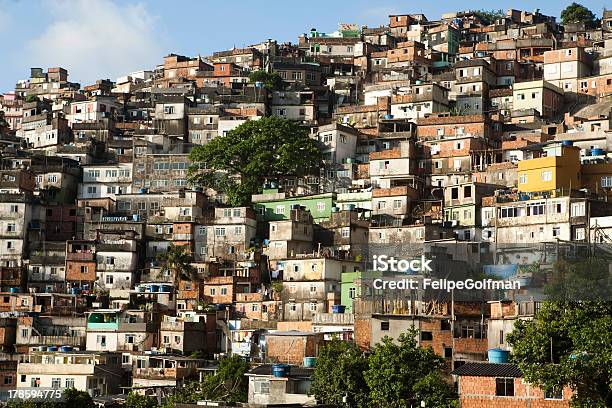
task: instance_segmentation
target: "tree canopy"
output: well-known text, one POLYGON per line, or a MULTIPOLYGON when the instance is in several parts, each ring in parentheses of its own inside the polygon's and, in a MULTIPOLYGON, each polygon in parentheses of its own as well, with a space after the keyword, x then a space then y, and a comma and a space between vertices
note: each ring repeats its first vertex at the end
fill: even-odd
POLYGON ((167 271, 173 276, 173 280, 175 284, 181 279, 194 281, 198 281, 197 271, 195 269, 191 264, 192 258, 188 251, 188 247, 183 245, 177 245, 171 244, 165 252, 157 254, 157 259, 163 263, 162 270, 167 271))
POLYGON ((482 22, 482 23, 487 25, 495 22, 495 20, 505 17, 506 13, 502 9, 494 10, 488 10, 483 9, 473 12, 482 22))
POLYGON ((155 397, 142 395, 133 392, 129 392, 128 396, 124 405, 125 408, 154 408, 158 406, 157 400, 155 397))
POLYGON ((310 391, 319 400, 329 404, 339 406, 343 404, 343 398, 346 396, 348 406, 357 407, 367 407, 368 397, 367 386, 363 374, 368 368, 368 361, 356 345, 341 340, 333 340, 320 351, 315 368, 314 377, 310 391))
POLYGON ((287 176, 300 176, 308 174, 320 165, 321 155, 317 141, 309 137, 308 132, 293 121, 277 117, 265 117, 258 120, 250 120, 230 131, 224 136, 215 138, 205 145, 195 147, 190 154, 190 159, 194 164, 190 169, 190 178, 195 185, 212 188, 225 192, 229 205, 238 206, 250 203, 251 195, 259 192, 264 182, 277 180, 287 176))
POLYGON ((278 73, 269 73, 265 71, 261 70, 257 70, 249 73, 249 81, 252 83, 258 82, 262 82, 265 88, 269 91, 282 90, 284 87, 284 83, 282 79, 278 73))
POLYGON ((587 8, 581 4, 573 2, 561 12, 561 19, 563 24, 576 23, 584 23, 590 26, 594 24, 596 20, 595 14, 587 8))
POLYGON ((173 408, 176 403, 181 403, 192 404, 200 400, 223 401, 233 403, 242 402, 246 402, 248 398, 248 378, 244 375, 250 368, 249 363, 236 354, 225 358, 220 361, 218 370, 214 375, 210 375, 204 378, 203 382, 192 382, 177 390, 176 394, 172 395, 163 402, 162 408, 173 408))
POLYGON ((414 328, 402 335, 395 342, 387 336, 373 348, 369 356, 363 355, 356 346, 340 342, 333 342, 325 346, 321 351, 316 364, 311 391, 320 402, 334 406, 364 407, 379 406, 383 407, 404 408, 419 406, 422 400, 427 406, 444 407, 457 406, 450 387, 443 377, 444 359, 434 353, 431 348, 423 348, 418 345, 416 339, 417 332, 414 328))
POLYGON ((612 323, 612 302, 597 302, 581 301, 567 302, 546 301, 532 321, 519 320, 507 338, 513 348, 512 361, 518 365, 527 381, 548 391, 554 391, 565 385, 576 391, 572 405, 582 407, 612 406, 612 323))

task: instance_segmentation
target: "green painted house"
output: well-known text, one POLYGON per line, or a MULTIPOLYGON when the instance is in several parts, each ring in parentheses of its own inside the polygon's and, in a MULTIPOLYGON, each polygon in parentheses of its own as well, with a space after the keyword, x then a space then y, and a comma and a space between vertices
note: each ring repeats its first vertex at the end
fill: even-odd
POLYGON ((376 278, 382 277, 383 273, 379 271, 356 271, 352 272, 344 272, 341 276, 341 304, 345 306, 345 313, 353 313, 353 299, 362 295, 362 288, 364 287, 360 282, 364 280, 369 281, 376 278))
POLYGON ((336 193, 330 193, 293 197, 288 196, 283 192, 279 192, 278 188, 272 188, 268 189, 264 189, 262 194, 253 195, 252 199, 253 207, 258 215, 258 220, 265 221, 274 221, 288 219, 292 206, 297 205, 302 206, 309 210, 315 222, 318 222, 329 219, 336 200, 336 193))

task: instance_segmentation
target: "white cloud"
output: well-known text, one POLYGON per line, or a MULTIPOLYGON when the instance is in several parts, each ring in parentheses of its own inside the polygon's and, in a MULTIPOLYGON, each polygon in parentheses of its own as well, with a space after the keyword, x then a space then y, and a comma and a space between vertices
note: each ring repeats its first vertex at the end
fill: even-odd
POLYGON ((149 13, 143 4, 132 5, 118 3, 108 0, 57 1, 47 2, 51 15, 50 23, 39 36, 28 41, 24 50, 25 54, 22 60, 31 66, 48 67, 61 66, 69 70, 69 80, 85 85, 93 83, 97 79, 115 79, 130 72, 142 69, 151 69, 162 60, 164 47, 155 30, 156 18, 149 13))

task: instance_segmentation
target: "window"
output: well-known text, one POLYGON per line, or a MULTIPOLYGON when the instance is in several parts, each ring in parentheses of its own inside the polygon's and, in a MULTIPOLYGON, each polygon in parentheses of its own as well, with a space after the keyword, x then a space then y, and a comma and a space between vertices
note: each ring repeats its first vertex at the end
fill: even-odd
POLYGON ((80 268, 80 272, 83 273, 87 273, 88 271, 88 266, 84 265, 81 265, 80 268))
POLYGON ((234 234, 238 235, 242 234, 242 226, 235 226, 234 229, 234 234))
POLYGON ((575 230, 574 239, 578 241, 585 240, 585 228, 576 228, 575 230))
POLYGON ((112 284, 114 283, 114 279, 113 275, 107 275, 105 280, 106 284, 112 284))
POLYGON ((61 379, 59 378, 52 378, 51 387, 54 388, 60 388, 61 386, 61 379))
POLYGON ((326 206, 325 203, 326 202, 317 202, 317 211, 325 211, 326 206))
POLYGON ((350 228, 342 228, 341 233, 342 238, 349 238, 350 236, 350 228))
POLYGON ((254 389, 254 393, 257 394, 266 394, 266 395, 270 393, 270 390, 269 381, 264 379, 260 380, 261 379, 257 379, 253 381, 254 389))
POLYGON ((96 343, 102 347, 105 347, 106 345, 106 336, 104 335, 97 335, 96 339, 96 343))
POLYGON ((386 208, 386 201, 379 201, 378 204, 378 209, 381 210, 386 208))
POLYGON ((534 216, 538 215, 542 215, 545 214, 545 203, 543 202, 540 202, 536 203, 531 203, 527 205, 527 215, 529 216, 534 215, 534 216))
POLYGON ((541 180, 544 181, 552 181, 552 171, 548 170, 546 171, 542 171, 541 174, 541 180))
POLYGON ((226 232, 224 227, 215 227, 215 236, 225 236, 226 232))
POLYGON ((544 392, 544 399, 547 400, 563 400, 563 388, 561 387, 554 387, 553 389, 544 392))
POLYGON ((553 237, 557 237, 560 236, 560 227, 553 227, 552 230, 552 235, 553 237))
POLYGON ((519 179, 519 183, 522 184, 527 184, 528 178, 527 174, 520 174, 519 179))
POLYGON ((175 112, 175 107, 173 106, 164 106, 164 113, 167 114, 174 114, 175 112))
POLYGON ((432 332, 426 331, 422 331, 420 337, 422 342, 423 341, 431 341, 433 340, 433 336, 432 332))
POLYGON ((355 287, 351 287, 350 289, 349 287, 349 298, 351 299, 355 299, 356 295, 356 289, 355 287))
POLYGON ((211 296, 215 296, 216 294, 216 288, 210 288, 209 293, 211 296))
POLYGON ((505 331, 501 330, 499 332, 499 344, 503 344, 504 342, 504 332, 505 331))
POLYGON ((12 223, 8 223, 10 224, 7 224, 7 232, 15 232, 16 230, 16 224, 12 223))
POLYGON ((4 379, 4 385, 11 385, 13 382, 13 377, 11 376, 5 376, 4 379))
POLYGON ((514 378, 496 378, 496 396, 514 396, 514 378))
POLYGON ((18 206, 16 205, 11 205, 10 208, 10 212, 13 213, 17 213, 18 211, 18 206))
POLYGON ((402 206, 402 200, 394 200, 393 203, 393 208, 396 209, 400 209, 402 206))
POLYGON ((514 207, 502 207, 500 210, 500 218, 508 218, 517 217, 518 215, 518 208, 514 207))
POLYGON ((380 328, 381 331, 388 331, 390 328, 390 322, 388 321, 381 321, 380 328))
POLYGON ((576 203, 571 203, 571 215, 572 217, 585 216, 586 212, 585 211, 586 207, 585 202, 574 202, 576 203))
POLYGON ((227 295, 227 289, 226 287, 222 287, 221 289, 220 287, 220 294, 223 295, 227 295))
POLYGON ((285 206, 283 205, 277 205, 275 209, 275 214, 284 214, 285 212, 285 206))
POLYGON ((437 131, 437 135, 439 136, 443 136, 444 134, 444 128, 438 128, 437 131))
POLYGON ((317 310, 317 303, 313 302, 309 304, 309 310, 312 312, 316 312, 317 310))
POLYGON ((111 256, 107 256, 105 260, 105 263, 108 265, 114 265, 114 262, 115 258, 111 256))
POLYGON ((125 337, 125 343, 128 344, 134 344, 135 342, 135 336, 132 334, 126 334, 125 337))
POLYGON ((31 387, 35 388, 40 387, 40 378, 38 377, 34 377, 32 378, 31 379, 31 387))
POLYGON ((291 303, 290 305, 289 303, 289 311, 294 312, 298 311, 297 310, 297 305, 295 303, 291 303))
POLYGON ((604 188, 608 188, 612 187, 612 176, 605 176, 601 178, 601 187, 604 188))

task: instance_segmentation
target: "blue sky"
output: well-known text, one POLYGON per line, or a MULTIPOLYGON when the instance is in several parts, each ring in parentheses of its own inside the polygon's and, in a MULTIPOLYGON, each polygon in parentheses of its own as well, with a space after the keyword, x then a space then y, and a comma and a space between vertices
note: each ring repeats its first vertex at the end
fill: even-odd
MULTIPOLYGON (((110 0, 0 0, 0 35, 2 46, 2 57, 0 61, 0 92, 11 90, 18 79, 27 79, 30 67, 62 66, 68 69, 71 81, 89 84, 100 78, 115 79, 120 76, 139 69, 150 69, 162 62, 163 56, 171 52, 187 55, 208 55, 214 51, 253 44, 268 38, 296 42, 298 35, 314 27, 323 32, 335 31, 338 23, 355 23, 360 25, 377 26, 387 23, 387 15, 395 13, 424 13, 431 19, 435 19, 445 12, 461 9, 470 9, 513 8, 533 11, 535 3, 544 14, 559 16, 560 12, 570 1, 525 1, 497 2, 465 0, 461 2, 441 0, 435 1, 347 0, 235 0, 231 1, 187 0, 114 1, 110 0)), ((582 0, 583 4, 600 16, 605 4, 604 0, 582 0)))

